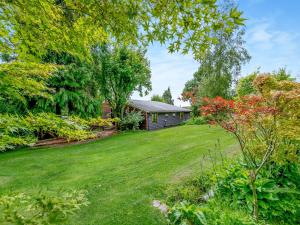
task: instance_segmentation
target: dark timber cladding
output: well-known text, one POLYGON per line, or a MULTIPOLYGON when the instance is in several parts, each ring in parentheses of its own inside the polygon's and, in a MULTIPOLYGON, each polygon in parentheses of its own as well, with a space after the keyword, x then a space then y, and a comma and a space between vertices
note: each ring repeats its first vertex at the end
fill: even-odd
POLYGON ((149 130, 153 130, 171 126, 177 125, 186 120, 190 118, 190 114, 191 110, 186 108, 179 107, 172 105, 160 102, 153 101, 137 100, 130 100, 128 105, 130 110, 135 110, 142 111, 145 118, 143 122, 143 128, 149 130))

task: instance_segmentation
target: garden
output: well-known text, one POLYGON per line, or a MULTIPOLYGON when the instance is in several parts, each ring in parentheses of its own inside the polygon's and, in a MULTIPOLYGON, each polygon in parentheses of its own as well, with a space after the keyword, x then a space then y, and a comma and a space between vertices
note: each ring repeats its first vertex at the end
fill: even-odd
POLYGON ((0 216, 0 224, 38 225, 43 224, 96 224, 119 225, 123 224, 220 225, 300 224, 300 84, 295 75, 285 67, 263 72, 260 68, 242 77, 242 68, 252 60, 246 44, 246 18, 236 2, 211 0, 157 1, 139 0, 135 1, 31 0, 18 0, 0 2, 0 216), (170 54, 191 55, 199 67, 186 83, 178 99, 172 97, 171 82, 162 95, 153 92, 152 68, 147 51, 154 42, 166 48, 170 54), (135 93, 144 98, 151 93, 151 100, 172 105, 185 102, 191 111, 191 118, 178 126, 149 132, 141 129, 144 120, 144 112, 129 109, 128 104, 135 93))

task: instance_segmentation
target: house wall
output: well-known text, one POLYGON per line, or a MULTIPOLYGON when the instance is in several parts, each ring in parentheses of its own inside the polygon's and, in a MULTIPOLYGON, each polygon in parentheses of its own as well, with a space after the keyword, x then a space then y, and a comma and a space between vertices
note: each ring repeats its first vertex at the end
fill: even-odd
POLYGON ((159 129, 166 127, 174 126, 180 124, 181 122, 186 120, 190 118, 190 113, 188 112, 184 112, 182 120, 180 117, 180 113, 176 111, 175 116, 173 116, 173 113, 158 113, 158 118, 157 123, 152 122, 152 118, 151 114, 153 113, 149 113, 148 112, 147 117, 148 130, 152 130, 159 129))

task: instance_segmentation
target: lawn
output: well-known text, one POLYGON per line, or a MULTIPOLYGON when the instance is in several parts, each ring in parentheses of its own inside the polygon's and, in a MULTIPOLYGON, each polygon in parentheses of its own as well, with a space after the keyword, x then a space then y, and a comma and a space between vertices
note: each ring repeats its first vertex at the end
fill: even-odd
POLYGON ((152 200, 163 198, 165 188, 169 183, 176 182, 183 177, 199 171, 202 155, 207 154, 207 150, 213 148, 219 137, 222 148, 230 152, 235 144, 235 140, 221 129, 203 125, 201 126, 183 126, 150 132, 145 131, 120 134, 106 139, 84 144, 59 147, 43 148, 32 150, 27 149, 0 154, 0 176, 1 194, 10 190, 26 192, 46 187, 50 189, 87 189, 90 205, 82 209, 72 220, 72 224, 97 225, 157 225, 165 224, 165 220, 159 212, 151 206, 152 200))

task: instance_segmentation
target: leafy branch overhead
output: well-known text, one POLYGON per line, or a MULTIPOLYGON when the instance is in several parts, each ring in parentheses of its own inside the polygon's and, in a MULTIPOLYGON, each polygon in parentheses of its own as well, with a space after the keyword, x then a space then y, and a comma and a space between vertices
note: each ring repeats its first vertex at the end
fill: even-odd
POLYGON ((213 34, 224 27, 227 33, 233 32, 237 26, 243 25, 245 19, 237 8, 233 7, 229 10, 220 10, 220 6, 216 0, 191 0, 177 1, 162 0, 158 1, 148 0, 108 1, 89 0, 91 1, 75 0, 50 1, 46 0, 21 0, 9 1, 5 0, 0 2, 0 32, 1 36, 0 45, 0 53, 16 54, 19 59, 28 60, 38 59, 49 50, 57 52, 65 52, 80 57, 90 57, 90 48, 94 45, 112 41, 121 42, 127 44, 146 44, 156 41, 167 44, 170 52, 178 51, 185 53, 192 51, 196 59, 201 59, 205 54, 207 49, 217 42, 213 34))

